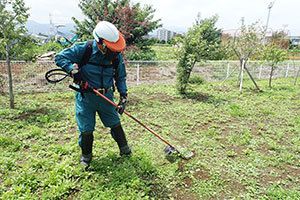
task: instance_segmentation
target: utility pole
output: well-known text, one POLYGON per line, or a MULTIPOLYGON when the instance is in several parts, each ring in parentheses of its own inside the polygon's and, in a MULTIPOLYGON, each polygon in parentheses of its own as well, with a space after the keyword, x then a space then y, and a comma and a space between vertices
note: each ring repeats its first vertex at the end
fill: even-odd
POLYGON ((199 25, 201 20, 201 12, 198 12, 196 20, 196 24, 199 25))
POLYGON ((242 28, 245 24, 245 17, 242 17, 241 20, 242 28))
POLYGON ((50 28, 49 33, 50 37, 52 37, 56 35, 56 31, 55 24, 53 22, 53 16, 50 12, 49 14, 50 24, 50 28))
POLYGON ((273 1, 269 3, 268 8, 268 13, 266 25, 265 30, 265 36, 266 38, 266 33, 268 28, 270 16, 271 10, 275 2, 276 1, 273 1))

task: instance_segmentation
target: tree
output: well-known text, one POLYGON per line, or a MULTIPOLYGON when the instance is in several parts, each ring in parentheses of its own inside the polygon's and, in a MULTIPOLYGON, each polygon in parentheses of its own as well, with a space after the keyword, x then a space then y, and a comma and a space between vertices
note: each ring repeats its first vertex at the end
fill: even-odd
POLYGON ((277 31, 273 32, 270 38, 269 39, 269 43, 273 44, 281 48, 282 49, 288 49, 290 45, 289 43, 290 43, 288 38, 288 34, 284 31, 280 30, 282 31, 277 31))
POLYGON ((229 35, 231 34, 225 33, 223 31, 221 38, 221 47, 220 52, 221 56, 219 56, 223 59, 230 60, 234 60, 238 59, 236 55, 230 45, 230 41, 234 40, 233 39, 233 36, 229 35))
POLYGON ((13 47, 10 54, 11 54, 10 58, 15 60, 34 61, 35 61, 38 55, 38 50, 39 46, 38 46, 36 41, 31 37, 26 35, 22 35, 18 40, 18 41, 13 47))
POLYGON ((278 64, 279 63, 287 59, 287 51, 283 49, 282 49, 276 44, 272 43, 267 45, 264 47, 263 55, 263 59, 267 61, 271 67, 271 69, 269 79, 269 86, 271 89, 271 83, 274 72, 275 69, 278 64))
POLYGON ((230 45, 238 58, 239 58, 240 62, 239 82, 240 88, 240 92, 242 92, 243 80, 243 74, 244 70, 245 70, 254 84, 258 91, 260 91, 260 89, 249 71, 247 67, 247 63, 249 59, 250 58, 256 56, 254 55, 258 55, 261 50, 263 46, 264 29, 257 24, 259 23, 254 23, 248 26, 244 25, 243 24, 240 28, 236 33, 234 38, 231 42, 230 40, 230 45))
POLYGON ((91 34, 94 28, 99 21, 104 20, 108 21, 116 25, 117 28, 121 31, 125 38, 128 46, 136 46, 140 49, 144 50, 148 50, 149 43, 144 37, 150 32, 156 29, 162 25, 159 24, 160 20, 154 20, 154 15, 155 9, 152 8, 152 6, 148 5, 141 7, 140 3, 131 3, 130 0, 115 0, 117 1, 109 0, 80 0, 79 6, 84 14, 88 17, 81 22, 75 18, 73 19, 77 26, 77 34, 81 36, 85 40, 91 38, 91 34))
POLYGON ((196 24, 191 27, 182 41, 181 48, 179 51, 179 62, 177 66, 177 85, 178 89, 181 94, 185 94, 189 81, 190 76, 193 68, 197 62, 199 62, 211 59, 212 60, 219 59, 215 56, 219 54, 218 53, 221 43, 221 30, 215 27, 218 18, 217 16, 213 16, 213 17, 197 21, 196 20, 196 24))
POLYGON ((28 9, 25 5, 24 0, 0 0, 0 26, 1 30, 0 35, 1 46, 0 49, 5 50, 7 68, 9 83, 10 107, 12 110, 14 107, 13 82, 12 78, 11 65, 11 56, 13 51, 15 47, 21 40, 26 32, 25 24, 29 16, 28 12, 27 14, 28 9))

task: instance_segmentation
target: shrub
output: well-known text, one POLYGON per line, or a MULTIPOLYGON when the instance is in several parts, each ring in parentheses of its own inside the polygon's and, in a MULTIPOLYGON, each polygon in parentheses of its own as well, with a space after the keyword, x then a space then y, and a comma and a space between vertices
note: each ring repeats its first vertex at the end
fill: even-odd
POLYGON ((156 52, 151 49, 140 49, 137 47, 133 47, 127 50, 126 49, 125 55, 127 60, 156 60, 156 52))
POLYGON ((204 78, 198 75, 191 75, 190 80, 189 78, 189 83, 192 84, 201 85, 201 84, 205 83, 205 82, 204 78))

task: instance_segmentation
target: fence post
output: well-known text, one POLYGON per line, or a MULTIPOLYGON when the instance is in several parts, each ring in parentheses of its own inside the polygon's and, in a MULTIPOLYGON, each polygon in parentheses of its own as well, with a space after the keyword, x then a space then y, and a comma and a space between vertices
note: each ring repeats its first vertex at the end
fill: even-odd
POLYGON ((289 62, 286 69, 285 78, 289 77, 288 76, 288 74, 290 65, 289 62))
POLYGON ((140 82, 140 64, 137 64, 136 76, 136 78, 137 76, 136 81, 137 86, 140 82))
POLYGON ((260 65, 259 72, 258 80, 259 79, 261 79, 262 71, 262 65, 260 65))
POLYGON ((241 71, 240 82, 240 88, 239 89, 240 93, 242 93, 243 81, 243 74, 245 67, 245 61, 243 58, 242 63, 241 71))
POLYGON ((226 77, 227 80, 229 78, 230 64, 228 62, 227 66, 227 70, 226 77))

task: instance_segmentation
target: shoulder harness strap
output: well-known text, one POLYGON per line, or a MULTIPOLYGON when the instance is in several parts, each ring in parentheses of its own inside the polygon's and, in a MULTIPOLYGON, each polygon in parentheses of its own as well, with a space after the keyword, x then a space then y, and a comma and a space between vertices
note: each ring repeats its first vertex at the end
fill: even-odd
MULTIPOLYGON (((81 60, 79 64, 79 69, 83 66, 87 64, 89 61, 91 57, 93 48, 93 40, 91 40, 87 42, 85 47, 85 51, 81 60)), ((114 78, 117 78, 118 76, 117 70, 119 65, 119 57, 118 59, 119 53, 114 53, 112 57, 112 61, 111 61, 113 66, 114 74, 114 78)))
POLYGON ((115 53, 113 57, 112 62, 114 74, 114 76, 115 80, 118 76, 118 72, 119 62, 119 57, 118 59, 119 53, 115 53))
POLYGON ((83 66, 87 64, 89 61, 92 54, 93 46, 93 40, 91 40, 87 42, 85 47, 85 51, 81 60, 79 64, 79 69, 83 66))

